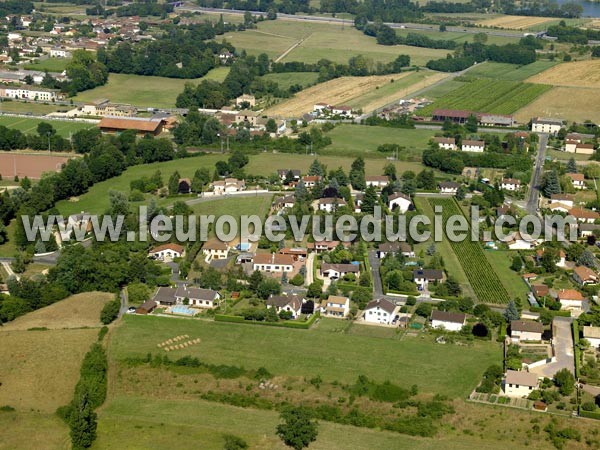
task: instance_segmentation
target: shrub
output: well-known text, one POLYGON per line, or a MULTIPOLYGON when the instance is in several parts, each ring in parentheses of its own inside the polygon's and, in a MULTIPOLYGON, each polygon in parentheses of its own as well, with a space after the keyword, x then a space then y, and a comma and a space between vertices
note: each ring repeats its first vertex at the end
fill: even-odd
POLYGON ((101 311, 100 317, 100 321, 105 325, 112 323, 118 316, 120 308, 120 299, 118 295, 115 298, 115 299, 105 304, 105 305, 101 311))
POLYGON ((224 445, 223 450, 244 450, 249 448, 248 443, 241 438, 237 436, 229 434, 223 435, 224 441, 224 445))

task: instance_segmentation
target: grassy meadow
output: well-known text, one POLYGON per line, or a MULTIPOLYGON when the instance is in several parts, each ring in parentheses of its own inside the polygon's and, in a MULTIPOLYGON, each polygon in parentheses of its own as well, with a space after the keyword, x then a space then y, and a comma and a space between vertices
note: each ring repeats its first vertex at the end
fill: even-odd
POLYGON ((48 58, 43 60, 39 60, 31 63, 24 66, 25 69, 30 70, 42 71, 55 72, 61 72, 65 70, 67 65, 71 62, 71 58, 52 58, 48 58))
POLYGON ((304 87, 316 83, 319 75, 317 72, 288 72, 286 73, 270 73, 261 77, 264 81, 268 81, 277 83, 280 89, 289 89, 290 86, 295 85, 300 85, 304 87))
POLYGON ((512 257, 516 254, 510 251, 490 250, 485 250, 484 252, 488 260, 494 269, 511 298, 515 299, 518 298, 525 302, 529 289, 521 277, 517 273, 510 269, 510 265, 512 264, 512 257))
POLYGON ((194 320, 176 320, 158 317, 126 316, 111 339, 110 355, 118 361, 133 356, 143 356, 150 352, 156 352, 158 343, 181 334, 187 334, 192 338, 201 338, 201 344, 178 351, 169 356, 176 358, 186 355, 200 358, 203 362, 242 366, 248 369, 256 369, 262 366, 274 374, 295 377, 312 377, 319 375, 328 382, 339 381, 343 383, 353 383, 359 375, 363 374, 380 382, 388 380, 403 386, 418 385, 423 392, 444 394, 453 398, 466 396, 477 382, 483 371, 491 364, 500 362, 500 350, 495 342, 476 342, 467 350, 458 346, 443 346, 435 344, 432 338, 406 338, 401 341, 389 339, 377 339, 358 335, 342 334, 325 329, 321 331, 318 323, 312 330, 298 330, 194 320), (308 352, 298 353, 300 349, 312 349, 308 352))
POLYGON ((46 122, 51 124, 56 130, 58 135, 68 138, 70 133, 74 133, 82 129, 86 129, 94 126, 94 124, 62 120, 58 120, 45 118, 26 118, 22 117, 0 116, 0 125, 19 130, 27 134, 36 134, 37 132, 36 128, 40 122, 46 122))
POLYGON ((468 71, 468 76, 490 78, 511 81, 523 81, 546 70, 556 66, 559 62, 546 60, 539 60, 530 64, 522 66, 518 66, 513 64, 492 62, 488 61, 480 64, 468 71))
POLYGON ((186 83, 197 84, 204 79, 210 79, 218 81, 223 81, 228 72, 228 67, 220 67, 210 71, 205 77, 194 79, 182 79, 126 74, 110 73, 107 84, 79 93, 74 99, 75 101, 88 102, 101 98, 107 98, 113 102, 130 104, 141 107, 175 107, 176 98, 183 90, 186 83))

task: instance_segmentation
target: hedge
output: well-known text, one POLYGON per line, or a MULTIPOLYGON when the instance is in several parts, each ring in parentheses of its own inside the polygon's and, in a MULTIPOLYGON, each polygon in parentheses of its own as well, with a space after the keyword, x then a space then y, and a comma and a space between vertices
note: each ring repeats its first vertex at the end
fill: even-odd
POLYGON ((297 321, 271 322, 246 320, 242 316, 238 316, 219 314, 215 315, 214 320, 218 322, 243 323, 247 324, 269 326, 290 328, 299 329, 309 329, 317 318, 320 317, 320 313, 318 312, 311 316, 309 320, 301 322, 297 321))
MULTIPOLYGON (((552 315, 553 317, 557 316, 562 317, 571 317, 571 312, 569 311, 558 311, 548 310, 552 315)), ((539 312, 545 309, 539 306, 537 307, 532 306, 528 309, 532 312, 539 312)))
POLYGON ((587 411, 583 410, 580 408, 579 414, 581 417, 593 419, 600 420, 600 411, 587 411))
POLYGON ((572 324, 572 329, 574 341, 574 348, 575 370, 575 374, 576 378, 580 378, 580 369, 581 355, 581 351, 579 347, 579 332, 578 323, 575 319, 572 324))
POLYGON ((419 296, 419 293, 416 291, 411 292, 407 291, 402 291, 390 289, 384 292, 387 294, 394 294, 411 296, 415 296, 415 297, 419 296))

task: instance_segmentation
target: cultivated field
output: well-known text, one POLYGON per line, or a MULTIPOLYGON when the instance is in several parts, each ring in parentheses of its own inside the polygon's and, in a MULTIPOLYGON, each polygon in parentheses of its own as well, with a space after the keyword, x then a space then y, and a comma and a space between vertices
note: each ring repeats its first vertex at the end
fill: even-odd
POLYGON ((27 154, 12 152, 0 152, 0 174, 4 177, 12 179, 16 174, 21 178, 26 176, 33 179, 40 179, 43 173, 59 171, 62 165, 67 162, 70 158, 65 156, 58 156, 46 154, 27 154))
POLYGON ((420 110, 418 114, 424 116, 430 116, 434 109, 441 108, 465 110, 496 114, 511 114, 528 104, 552 87, 547 85, 488 79, 477 79, 471 82, 466 83, 460 88, 450 92, 437 100, 432 104, 420 110))
POLYGON ((130 104, 142 107, 175 107, 176 98, 183 90, 186 83, 198 84, 203 79, 222 81, 228 73, 228 68, 222 67, 211 70, 204 78, 194 79, 182 79, 126 74, 110 74, 107 84, 79 93, 73 100, 87 102, 102 98, 107 98, 113 102, 130 104))
POLYGON ((73 329, 38 331, 9 331, 0 329, 0 381, 0 405, 9 405, 20 411, 38 411, 52 414, 58 407, 67 404, 72 397, 74 387, 79 377, 79 370, 82 358, 97 337, 98 329, 73 329))
POLYGON ((518 122, 527 122, 533 117, 538 116, 560 118, 581 122, 587 120, 591 120, 597 123, 600 121, 600 103, 597 98, 600 98, 600 88, 555 87, 545 93, 526 106, 516 112, 515 117, 518 122))
POLYGON ((557 65, 557 62, 544 60, 539 60, 527 65, 521 66, 506 63, 486 62, 478 64, 477 66, 469 70, 468 75, 470 77, 482 77, 505 80, 512 81, 522 81, 537 74, 557 65))
POLYGON ((101 292, 89 292, 74 295, 58 302, 20 317, 6 324, 2 327, 2 331, 25 331, 32 328, 64 329, 71 328, 96 327, 101 326, 100 319, 100 312, 106 303, 114 298, 113 294, 101 292))
POLYGON ((181 350, 171 356, 176 357, 188 354, 208 363, 237 365, 249 369, 256 369, 262 366, 276 375, 307 377, 319 375, 328 382, 339 381, 343 383, 354 382, 360 373, 381 382, 387 380, 402 386, 418 385, 421 392, 446 394, 451 397, 463 397, 472 389, 487 366, 499 362, 500 354, 498 345, 493 342, 476 342, 467 350, 459 346, 437 346, 432 339, 406 338, 400 341, 393 339, 381 339, 357 335, 343 334, 326 329, 320 330, 319 324, 310 330, 279 329, 270 327, 191 320, 174 320, 170 318, 134 316, 125 316, 110 340, 110 353, 117 361, 132 356, 143 356, 150 352, 156 353, 158 343, 177 335, 187 334, 192 338, 201 338, 201 344, 181 350), (311 352, 305 352, 299 358, 297 348, 310 348, 311 352))
POLYGON ((293 98, 269 108, 266 114, 284 117, 296 117, 311 111, 315 103, 324 102, 334 105, 348 105, 357 109, 362 108, 365 112, 370 111, 432 84, 446 77, 448 75, 429 72, 425 75, 409 72, 399 74, 362 77, 343 77, 313 86, 296 94, 293 98))
POLYGON ((513 16, 510 15, 502 15, 502 16, 480 21, 475 24, 485 27, 503 28, 523 30, 544 23, 555 20, 554 18, 544 17, 513 16))
MULTIPOLYGON (((450 244, 460 263, 479 301, 484 303, 499 304, 507 303, 510 299, 509 294, 496 273, 494 269, 486 257, 479 242, 473 242, 468 238, 458 242, 450 241, 450 244)), ((428 200, 432 207, 441 206, 443 210, 444 223, 451 215, 463 214, 454 199, 434 199, 432 198, 428 200)))
POLYGON ((37 127, 40 122, 50 123, 55 129, 58 135, 68 138, 71 133, 74 133, 82 129, 86 129, 95 126, 91 123, 62 120, 47 118, 31 118, 8 116, 0 116, 0 125, 17 129, 27 134, 37 134, 37 127))
POLYGON ((557 65, 526 80, 534 83, 541 83, 550 85, 561 86, 587 87, 600 88, 600 59, 571 62, 557 65))

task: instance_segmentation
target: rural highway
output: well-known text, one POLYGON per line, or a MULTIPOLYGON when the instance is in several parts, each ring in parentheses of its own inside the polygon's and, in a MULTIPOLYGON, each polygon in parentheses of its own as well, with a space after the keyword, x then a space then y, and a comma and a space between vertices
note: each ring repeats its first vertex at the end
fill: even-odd
POLYGON ((539 202, 539 187, 541 180, 541 175, 545 159, 546 151, 548 140, 548 134, 539 134, 539 140, 538 153, 537 155, 530 185, 529 196, 527 202, 526 208, 529 214, 536 214, 539 202))
MULTIPOLYGON (((306 22, 310 22, 340 24, 345 24, 353 26, 353 20, 334 17, 294 14, 277 13, 277 20, 282 20, 306 22)), ((519 38, 524 37, 526 33, 522 32, 501 30, 494 30, 458 27, 454 26, 447 26, 447 32, 454 32, 472 34, 484 33, 493 36, 512 37, 519 38)), ((175 8, 176 11, 213 13, 224 14, 238 14, 243 15, 246 11, 242 10, 219 8, 211 8, 189 5, 185 5, 180 7, 175 8)), ((392 28, 399 29, 406 29, 432 31, 439 31, 439 25, 385 22, 384 24, 392 28)), ((255 11, 249 11, 254 15, 267 16, 267 12, 255 11)))

